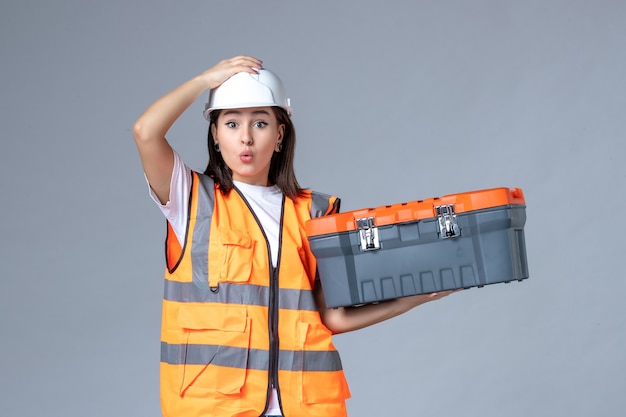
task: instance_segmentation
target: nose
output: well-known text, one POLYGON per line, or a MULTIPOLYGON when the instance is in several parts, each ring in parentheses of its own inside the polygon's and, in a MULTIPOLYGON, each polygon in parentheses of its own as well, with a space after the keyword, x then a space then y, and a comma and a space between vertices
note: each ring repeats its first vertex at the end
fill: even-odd
POLYGON ((241 139, 241 143, 245 145, 249 146, 253 144, 253 140, 251 132, 251 129, 247 126, 245 126, 242 130, 241 139))

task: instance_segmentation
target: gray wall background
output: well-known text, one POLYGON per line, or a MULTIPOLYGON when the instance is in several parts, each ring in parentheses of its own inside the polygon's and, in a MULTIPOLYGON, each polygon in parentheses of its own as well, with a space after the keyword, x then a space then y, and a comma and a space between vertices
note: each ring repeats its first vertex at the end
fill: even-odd
MULTIPOLYGON (((158 389, 160 300, 162 291, 164 220, 149 199, 131 132, 132 121, 158 96, 220 60, 240 53, 254 55, 282 76, 292 98, 298 135, 297 172, 302 185, 342 196, 343 211, 498 186, 522 187, 528 200, 526 234, 531 278, 523 282, 467 290, 367 329, 335 337, 354 396, 348 403, 351 416, 399 415, 460 416, 622 416, 626 405, 626 309, 623 299, 626 288, 623 269, 625 188, 624 147, 626 4, 622 1, 310 1, 150 1, 4 0, 0 5, 0 189, 2 196, 0 230, 0 414, 8 416, 160 416, 158 389)), ((168 138, 192 168, 203 170, 207 158, 202 97, 171 130, 168 138)))

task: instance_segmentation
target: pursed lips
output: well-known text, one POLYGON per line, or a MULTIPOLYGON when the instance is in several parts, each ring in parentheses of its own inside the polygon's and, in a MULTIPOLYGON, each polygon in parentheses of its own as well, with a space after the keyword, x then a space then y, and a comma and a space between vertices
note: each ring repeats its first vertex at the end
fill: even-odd
POLYGON ((250 150, 243 150, 239 155, 241 161, 243 162, 247 162, 251 161, 253 156, 253 152, 250 150))

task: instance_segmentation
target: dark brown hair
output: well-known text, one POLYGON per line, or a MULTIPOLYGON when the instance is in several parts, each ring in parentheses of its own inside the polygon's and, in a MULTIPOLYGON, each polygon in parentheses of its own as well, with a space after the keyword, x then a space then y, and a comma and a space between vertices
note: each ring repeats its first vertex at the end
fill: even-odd
MULTIPOLYGON (((289 198, 294 199, 301 194, 303 190, 298 183, 295 174, 294 166, 296 134, 294 125, 287 113, 282 107, 272 107, 272 109, 279 125, 283 123, 284 127, 281 152, 274 152, 271 159, 268 179, 271 185, 276 185, 289 198)), ((210 113, 210 122, 207 141, 209 156, 209 161, 206 169, 204 173, 209 176, 218 184, 220 189, 223 193, 227 194, 232 190, 233 186, 232 171, 226 164, 223 159, 221 153, 216 151, 214 146, 215 142, 212 132, 211 126, 216 123, 222 110, 216 110, 210 113)))

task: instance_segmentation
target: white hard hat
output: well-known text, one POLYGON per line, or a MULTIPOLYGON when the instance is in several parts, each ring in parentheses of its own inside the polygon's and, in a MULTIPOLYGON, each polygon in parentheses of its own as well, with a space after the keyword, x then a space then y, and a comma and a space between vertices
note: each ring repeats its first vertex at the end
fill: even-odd
POLYGON ((293 113, 290 104, 290 100, 287 96, 283 83, 274 73, 268 70, 262 69, 256 74, 251 74, 246 72, 242 72, 235 74, 215 89, 210 90, 208 101, 205 106, 204 117, 209 121, 211 111, 221 109, 243 108, 273 106, 279 106, 286 110, 290 117, 293 113))

